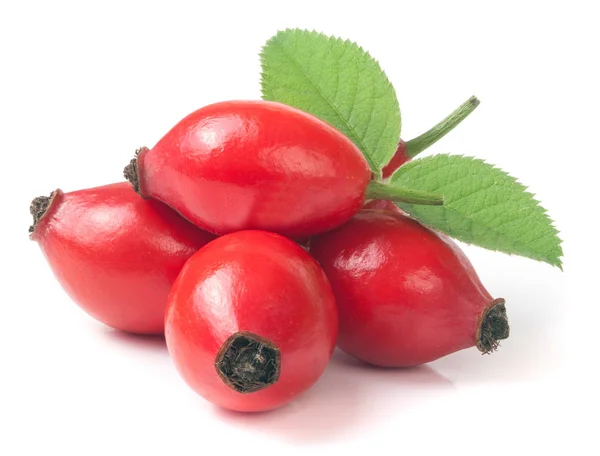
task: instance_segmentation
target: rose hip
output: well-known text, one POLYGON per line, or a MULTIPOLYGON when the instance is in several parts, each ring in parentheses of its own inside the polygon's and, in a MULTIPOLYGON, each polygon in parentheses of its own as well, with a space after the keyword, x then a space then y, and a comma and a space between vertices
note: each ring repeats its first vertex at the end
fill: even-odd
POLYGON ((382 170, 382 177, 385 179, 389 178, 399 167, 411 160, 411 157, 407 155, 406 144, 402 139, 400 139, 396 150, 393 156, 386 166, 384 166, 382 170))
POLYGON ((36 197, 30 205, 35 224, 30 228, 30 238, 38 243, 59 282, 75 302, 91 316, 111 327, 132 333, 147 334, 163 334, 167 298, 171 287, 186 260, 214 236, 195 227, 161 202, 142 200, 127 183, 117 183, 100 187, 66 193, 56 189, 49 197, 36 197))
POLYGON ((276 234, 260 231, 242 231, 219 238, 205 246, 188 261, 174 285, 168 304, 166 322, 166 342, 175 364, 185 380, 199 395, 220 406, 237 411, 260 411, 276 408, 293 399, 313 385, 324 371, 334 349, 338 328, 337 313, 333 294, 325 274, 313 258, 293 241, 276 234))
POLYGON ((326 272, 336 296, 340 321, 338 346, 349 354, 369 363, 382 366, 411 366, 429 362, 459 350, 475 346, 485 354, 497 348, 499 340, 509 337, 509 328, 503 299, 493 299, 485 289, 468 259, 452 240, 425 227, 402 214, 384 210, 364 210, 340 228, 312 238, 310 250, 326 272))
POLYGON ((386 200, 371 200, 363 206, 363 210, 371 209, 372 210, 381 210, 404 214, 404 212, 397 205, 390 201, 386 200))
POLYGON ((246 229, 257 229, 275 232, 294 238, 310 236, 339 226, 360 210, 367 194, 382 199, 397 199, 425 204, 442 204, 441 197, 414 191, 403 192, 380 183, 370 183, 371 172, 360 150, 342 133, 314 116, 284 104, 262 101, 229 101, 206 106, 189 115, 176 125, 152 149, 142 148, 123 173, 142 197, 160 199, 199 227, 219 235, 246 229))

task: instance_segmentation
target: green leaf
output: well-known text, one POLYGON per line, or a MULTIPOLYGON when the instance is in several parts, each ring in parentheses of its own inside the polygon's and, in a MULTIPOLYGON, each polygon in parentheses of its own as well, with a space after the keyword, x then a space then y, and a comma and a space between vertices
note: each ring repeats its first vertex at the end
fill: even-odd
POLYGON ((503 171, 478 159, 469 157, 448 155, 436 155, 410 162, 402 166, 390 179, 394 183, 412 189, 442 194, 444 198, 444 206, 425 206, 399 203, 400 207, 425 224, 464 242, 490 249, 523 256, 548 263, 561 268, 562 247, 558 232, 546 212, 521 183, 503 171))
POLYGON ((372 170, 378 174, 383 166, 388 163, 395 151, 399 142, 401 121, 399 106, 395 91, 377 61, 355 43, 309 31, 296 29, 290 29, 279 32, 266 43, 261 54, 262 73, 261 78, 263 98, 291 105, 318 117, 340 130, 352 140, 363 153, 372 170))

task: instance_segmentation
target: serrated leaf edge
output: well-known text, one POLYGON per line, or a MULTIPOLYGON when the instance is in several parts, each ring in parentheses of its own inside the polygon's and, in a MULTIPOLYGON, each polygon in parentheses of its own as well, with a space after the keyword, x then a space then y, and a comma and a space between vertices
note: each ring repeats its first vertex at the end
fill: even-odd
MULTIPOLYGON (((434 229, 470 245, 475 245, 482 248, 507 254, 521 256, 539 261, 543 261, 553 266, 557 267, 562 271, 563 267, 561 258, 565 257, 562 247, 563 241, 559 235, 560 231, 556 228, 554 220, 548 215, 548 211, 542 206, 540 201, 536 199, 534 193, 527 191, 528 187, 523 184, 516 178, 506 171, 482 159, 467 155, 459 154, 438 154, 421 158, 408 163, 398 169, 390 179, 392 183, 396 175, 400 175, 409 169, 420 165, 420 162, 440 156, 445 157, 456 157, 471 160, 488 166, 512 181, 523 189, 523 194, 529 197, 541 210, 542 214, 546 215, 552 237, 556 239, 556 248, 551 249, 553 254, 556 249, 556 253, 552 258, 548 255, 542 260, 538 258, 533 258, 525 254, 507 252, 497 249, 490 249, 468 241, 459 236, 451 235, 430 225, 411 214, 411 216, 430 228, 434 229)), ((450 204, 446 204, 446 197, 442 188, 435 190, 441 192, 445 199, 444 208, 464 218, 464 214, 452 208, 452 202, 461 200, 461 199, 472 196, 475 192, 461 198, 450 200, 450 204)), ((493 227, 482 225, 499 236, 504 236, 504 234, 498 231, 493 227)), ((452 184, 457 183, 454 180, 452 184)), ((517 240, 512 242, 519 242, 517 240)))
MULTIPOLYGON (((323 33, 312 30, 296 28, 288 28, 279 31, 266 42, 259 53, 261 64, 261 76, 260 80, 261 88, 261 92, 264 99, 270 99, 267 93, 266 84, 264 76, 267 72, 264 58, 265 54, 265 48, 276 43, 277 39, 288 33, 296 34, 315 35, 328 39, 332 39, 345 45, 353 45, 369 59, 375 63, 381 69, 381 73, 397 100, 397 95, 393 85, 382 68, 378 60, 372 57, 370 53, 357 43, 351 40, 342 38, 334 35, 330 36, 323 33)), ((322 91, 319 87, 302 68, 294 58, 281 47, 282 51, 308 81, 315 87, 318 92, 333 110, 352 135, 352 139, 357 145, 362 152, 371 169, 380 173, 385 163, 380 166, 375 163, 372 156, 368 153, 364 143, 355 130, 342 115, 339 109, 322 91)), ((401 125, 401 114, 398 103, 398 117, 401 125)), ((374 110, 372 108, 369 123, 372 119, 374 110)), ((369 124, 365 129, 368 131, 369 124)), ((354 102, 351 108, 354 109, 354 102)), ((400 127, 399 134, 400 137, 401 128, 400 127)))

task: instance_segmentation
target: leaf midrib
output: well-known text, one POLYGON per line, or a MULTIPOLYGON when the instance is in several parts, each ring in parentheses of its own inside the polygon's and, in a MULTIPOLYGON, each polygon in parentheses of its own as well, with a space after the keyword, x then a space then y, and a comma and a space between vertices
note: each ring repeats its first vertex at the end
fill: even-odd
MULTIPOLYGON (((477 245, 477 242, 466 240, 467 236, 457 231, 450 224, 448 218, 449 213, 453 213, 461 219, 470 224, 469 232, 472 236, 474 226, 476 225, 483 228, 509 244, 512 250, 518 251, 528 250, 527 255, 522 251, 521 255, 546 261, 553 265, 560 265, 560 248, 555 246, 553 241, 557 239, 557 233, 552 224, 552 220, 546 215, 543 222, 548 225, 537 240, 544 239, 552 244, 546 252, 541 252, 533 247, 533 242, 523 242, 524 234, 516 237, 497 229, 515 220, 509 220, 499 224, 489 224, 484 221, 474 219, 474 214, 491 209, 489 206, 468 215, 459 209, 461 201, 478 193, 488 191, 495 185, 492 185, 452 199, 445 205, 444 216, 446 231, 454 237, 461 239, 465 242, 477 245)), ((530 203, 533 199, 533 194, 527 192, 525 187, 505 172, 492 167, 496 171, 509 182, 504 181, 499 185, 511 184, 516 185, 529 197, 526 202, 530 203)), ((472 177, 472 175, 464 175, 452 181, 434 188, 427 186, 428 190, 445 193, 443 189, 455 187, 458 181, 472 177)), ((445 164, 436 168, 436 173, 449 166, 455 166, 451 164, 445 164)), ((503 202, 494 206, 502 205, 507 202, 503 202)), ((506 185, 509 190, 512 185, 506 185)), ((424 175, 419 178, 426 178, 424 175)))
POLYGON ((300 72, 317 91, 318 93, 327 103, 333 110, 337 116, 348 129, 354 138, 360 149, 365 152, 365 158, 369 164, 372 170, 378 170, 378 169, 371 156, 371 152, 359 137, 355 130, 341 114, 338 108, 328 98, 316 83, 312 79, 298 62, 286 50, 281 44, 276 44, 285 56, 289 60, 298 68, 300 72))
MULTIPOLYGON (((530 250, 529 244, 515 240, 503 233, 498 232, 495 228, 483 223, 476 223, 493 233, 499 238, 509 241, 513 249, 518 250, 520 246, 528 250, 527 255, 523 252, 519 253, 515 252, 508 252, 502 249, 484 246, 471 240, 467 240, 466 236, 460 233, 456 233, 454 229, 451 229, 451 226, 448 220, 448 213, 452 212, 457 215, 462 219, 470 223, 472 232, 472 228, 475 223, 475 221, 467 217, 462 213, 448 206, 444 206, 448 209, 444 213, 444 218, 448 228, 446 234, 468 244, 479 246, 490 250, 499 251, 512 255, 526 256, 527 257, 538 260, 546 261, 555 266, 560 265, 561 263, 558 256, 556 258, 552 257, 547 254, 532 252, 530 250)), ((556 234, 552 233, 550 237, 554 238, 556 234)), ((426 223, 426 224, 435 229, 440 229, 437 228, 426 223)), ((556 249, 552 248, 552 254, 556 249)), ((543 237, 548 237, 547 235, 543 237)))
MULTIPOLYGON (((470 233, 473 234, 473 226, 476 224, 495 234, 499 238, 509 242, 514 250, 525 249, 529 251, 527 255, 531 258, 544 260, 555 266, 562 264, 557 254, 555 259, 549 255, 555 253, 559 253, 560 249, 552 247, 550 252, 544 253, 534 252, 531 247, 531 243, 526 243, 521 240, 523 236, 515 238, 497 230, 497 226, 484 223, 480 220, 476 220, 452 206, 461 200, 470 196, 470 194, 452 200, 450 204, 442 206, 446 209, 443 213, 448 234, 470 244, 477 245, 476 242, 466 240, 466 236, 456 232, 449 222, 447 214, 451 212, 457 215, 462 219, 470 223, 470 233)), ((542 238, 552 239, 556 239, 556 233, 550 231, 543 234, 542 238)), ((551 223, 551 219, 547 218, 547 222, 551 223)), ((491 250, 504 251, 497 248, 491 250)), ((509 252, 504 253, 515 254, 509 252)), ((488 191, 490 187, 486 188, 488 191)))

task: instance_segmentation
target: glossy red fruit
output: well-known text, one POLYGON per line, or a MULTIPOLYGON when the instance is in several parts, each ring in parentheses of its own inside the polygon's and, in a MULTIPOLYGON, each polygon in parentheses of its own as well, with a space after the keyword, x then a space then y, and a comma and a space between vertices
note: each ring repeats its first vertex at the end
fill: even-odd
POLYGON ((246 229, 267 230, 295 238, 309 236, 338 226, 355 214, 362 206, 371 174, 368 164, 356 146, 339 131, 310 114, 280 103, 261 101, 229 101, 206 106, 187 116, 173 128, 151 149, 142 148, 124 173, 142 197, 151 197, 163 201, 199 227, 219 235, 246 229))
POLYGON ((67 193, 57 190, 48 197, 35 198, 30 208, 35 222, 30 229, 30 239, 37 241, 58 280, 74 301, 91 316, 111 327, 132 333, 145 334, 162 334, 164 330, 164 318, 167 298, 171 287, 186 260, 202 246, 215 237, 195 227, 161 202, 140 199, 127 182, 67 193))
POLYGON ((411 366, 429 362, 459 350, 475 346, 485 354, 498 347, 498 340, 508 338, 509 330, 503 299, 493 299, 481 283, 470 262, 453 241, 400 214, 382 210, 365 210, 338 229, 313 238, 311 242, 311 253, 319 261, 329 278, 337 300, 340 322, 338 346, 349 354, 369 363, 381 366, 411 366))
POLYGON ((261 411, 276 408, 293 399, 313 385, 324 371, 334 349, 338 327, 336 306, 330 285, 323 271, 307 252, 291 240, 276 234, 260 231, 243 231, 221 237, 204 247, 188 261, 173 287, 169 300, 166 322, 166 341, 174 362, 185 380, 196 392, 217 405, 237 411, 261 411))
POLYGON ((400 139, 395 153, 390 161, 382 169, 382 177, 385 179, 389 178, 399 167, 411 160, 411 157, 407 156, 406 143, 401 139, 400 139))

